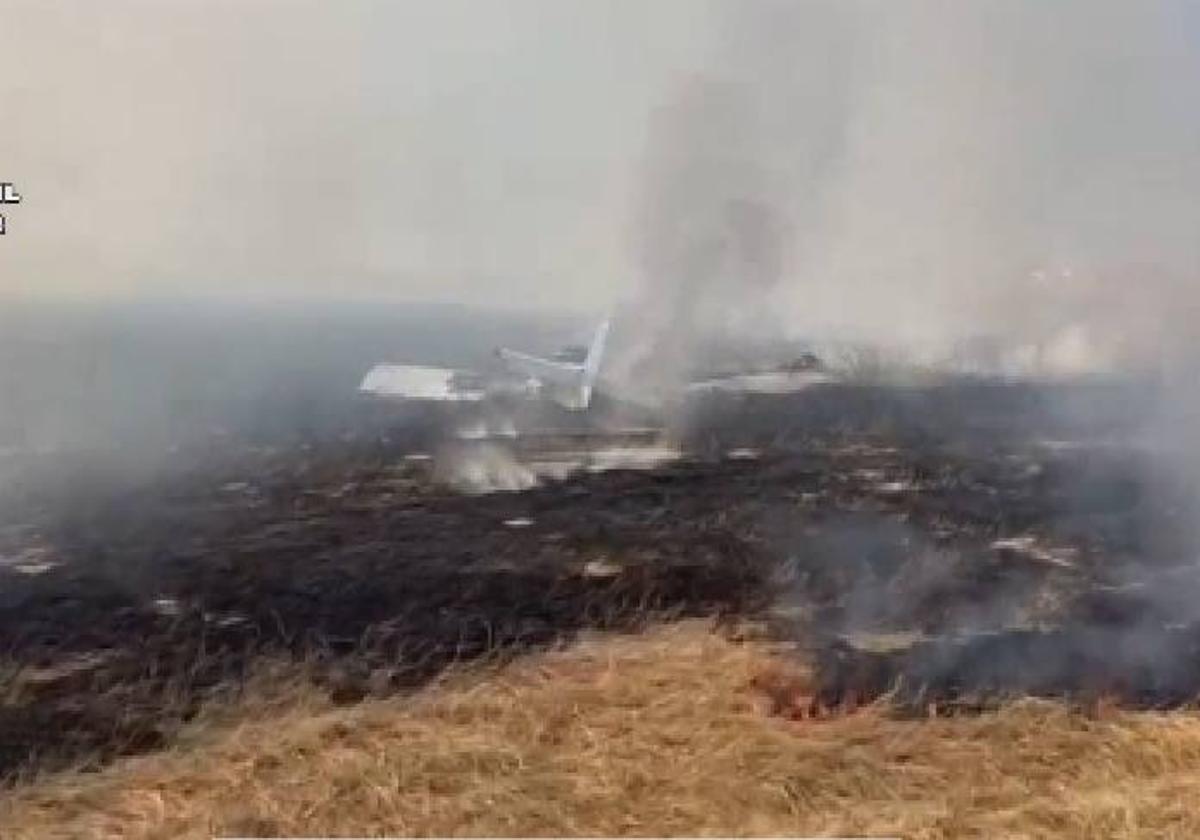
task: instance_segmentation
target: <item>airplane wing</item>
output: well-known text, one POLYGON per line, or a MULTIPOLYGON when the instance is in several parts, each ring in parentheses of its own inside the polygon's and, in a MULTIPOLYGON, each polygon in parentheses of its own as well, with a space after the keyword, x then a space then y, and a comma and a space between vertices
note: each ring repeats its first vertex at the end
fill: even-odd
POLYGON ((478 401, 484 398, 484 388, 463 384, 464 372, 451 369, 410 365, 379 364, 368 371, 359 386, 359 391, 376 396, 415 400, 456 402, 461 401, 478 401))
POLYGON ((552 360, 504 348, 496 350, 511 375, 522 378, 525 382, 499 381, 468 372, 445 368, 413 365, 379 364, 369 370, 359 385, 359 391, 379 397, 420 401, 440 401, 449 402, 480 401, 492 394, 516 391, 527 395, 533 392, 525 383, 531 383, 548 398, 571 410, 582 410, 588 408, 604 350, 609 325, 607 321, 600 325, 582 363, 552 360))

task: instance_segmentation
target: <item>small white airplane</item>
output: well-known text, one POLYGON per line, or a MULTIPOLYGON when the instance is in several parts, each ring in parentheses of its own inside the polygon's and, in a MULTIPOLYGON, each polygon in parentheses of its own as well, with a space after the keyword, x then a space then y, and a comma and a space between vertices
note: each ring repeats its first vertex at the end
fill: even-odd
POLYGON ((522 397, 532 399, 546 399, 572 411, 584 411, 589 408, 605 350, 610 323, 606 320, 596 329, 589 347, 569 347, 549 359, 505 348, 496 351, 505 369, 498 375, 417 365, 379 364, 368 371, 359 387, 359 391, 376 397, 412 401, 455 402, 477 402, 496 397, 522 397))

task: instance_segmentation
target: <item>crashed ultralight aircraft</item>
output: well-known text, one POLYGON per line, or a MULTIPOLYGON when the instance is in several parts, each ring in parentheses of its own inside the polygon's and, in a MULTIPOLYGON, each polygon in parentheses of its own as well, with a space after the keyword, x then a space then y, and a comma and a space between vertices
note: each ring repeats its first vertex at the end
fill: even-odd
POLYGON ((606 345, 610 325, 606 319, 595 331, 590 346, 583 348, 569 347, 549 359, 500 347, 495 353, 504 365, 501 372, 491 374, 437 367, 396 364, 379 364, 367 372, 359 387, 360 392, 378 397, 410 401, 457 402, 478 402, 494 398, 525 398, 535 400, 547 400, 571 411, 584 411, 590 406, 606 345))

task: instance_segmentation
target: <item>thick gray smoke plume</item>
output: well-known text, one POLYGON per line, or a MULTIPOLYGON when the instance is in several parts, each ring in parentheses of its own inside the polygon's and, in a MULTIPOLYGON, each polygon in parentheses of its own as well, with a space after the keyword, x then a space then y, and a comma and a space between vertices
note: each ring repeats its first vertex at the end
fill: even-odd
POLYGON ((631 314, 633 340, 617 363, 618 377, 650 399, 668 392, 703 365, 706 348, 786 333, 788 317, 778 309, 781 292, 818 216, 827 178, 846 122, 850 22, 848 15, 833 3, 788 4, 714 5, 719 33, 703 71, 683 75, 671 85, 648 119, 646 146, 639 166, 631 242, 638 282, 631 314))
POLYGON ((774 191, 780 187, 778 176, 763 165, 759 120, 748 91, 736 83, 694 78, 685 83, 668 103, 652 115, 644 181, 645 197, 638 221, 636 246, 644 281, 638 304, 628 383, 651 389, 676 387, 694 365, 700 343, 734 333, 747 335, 762 331, 770 316, 769 303, 782 276, 782 252, 788 231, 774 191))
POLYGON ((864 338, 925 363, 980 363, 998 373, 1051 374, 1162 366, 1165 321, 1197 297, 1195 280, 1200 262, 1200 115, 1185 105, 1200 79, 1200 13, 1187 2, 1035 2, 1025 1, 747 3, 715 4, 719 32, 702 72, 675 82, 651 117, 634 228, 639 313, 650 321, 662 367, 671 371, 699 333, 787 333, 864 338))
POLYGON ((618 374, 657 393, 680 384, 709 342, 781 335, 867 342, 894 359, 925 368, 1040 377, 1098 374, 1148 377, 1161 383, 1143 432, 1165 527, 1195 530, 1200 500, 1200 222, 1200 112, 1189 104, 1200 92, 1200 6, 1186 1, 923 0, 919 2, 764 2, 714 3, 717 33, 703 67, 672 82, 651 114, 634 203, 631 252, 638 281, 632 312, 638 332, 618 374))

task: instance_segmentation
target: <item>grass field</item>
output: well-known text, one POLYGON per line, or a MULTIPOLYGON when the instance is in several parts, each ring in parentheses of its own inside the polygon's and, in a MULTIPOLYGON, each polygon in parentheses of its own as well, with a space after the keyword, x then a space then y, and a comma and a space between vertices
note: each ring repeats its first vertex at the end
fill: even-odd
POLYGON ((1132 713, 1110 710, 1081 714, 1047 702, 1018 702, 992 715, 916 720, 897 720, 879 706, 817 719, 791 719, 792 700, 804 694, 805 673, 764 643, 728 641, 697 622, 659 628, 640 636, 600 637, 501 667, 456 674, 413 696, 336 709, 312 692, 272 691, 232 708, 214 709, 169 751, 118 762, 97 773, 62 773, 28 781, 7 793, 0 807, 0 838, 89 837, 181 838, 240 835, 897 835, 910 838, 1013 837, 1196 837, 1200 828, 1200 715, 1132 713))

